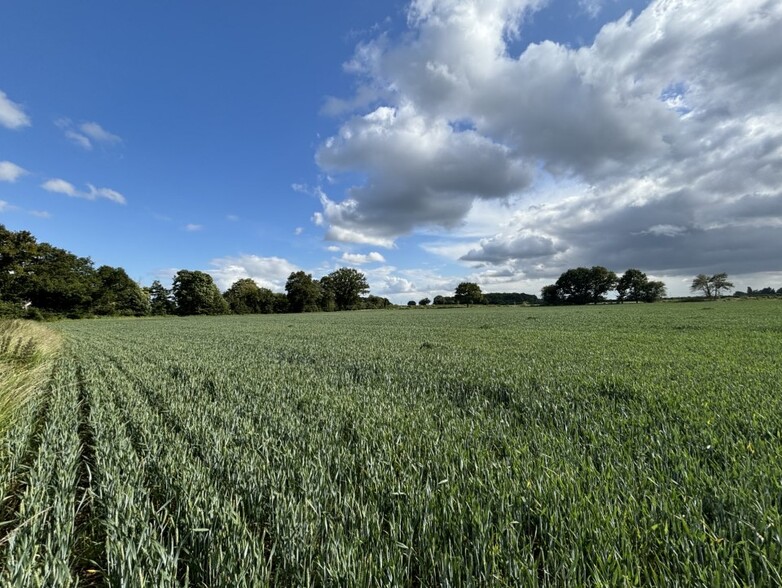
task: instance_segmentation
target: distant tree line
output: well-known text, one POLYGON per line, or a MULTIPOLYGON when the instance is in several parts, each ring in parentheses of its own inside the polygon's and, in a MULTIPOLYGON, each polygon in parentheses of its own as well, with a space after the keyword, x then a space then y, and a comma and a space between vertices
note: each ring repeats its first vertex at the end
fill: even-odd
POLYGON ((367 294, 369 287, 364 274, 352 268, 341 268, 318 280, 303 271, 294 272, 289 275, 285 287, 285 293, 279 293, 258 285, 254 280, 247 278, 237 280, 222 295, 209 274, 199 271, 181 270, 177 273, 171 290, 166 289, 159 281, 155 281, 149 289, 151 315, 175 314, 180 315, 262 314, 315 312, 388 308, 393 304, 387 299, 367 294))
POLYGON ((738 298, 745 297, 778 297, 782 296, 782 287, 775 290, 773 287, 768 286, 760 289, 754 289, 751 287, 747 287, 746 291, 738 291, 734 292, 733 296, 738 298))
POLYGON ((436 306, 463 304, 512 305, 537 304, 540 302, 539 298, 533 294, 511 292, 489 293, 483 293, 477 283, 463 282, 456 287, 454 296, 445 296, 439 295, 434 297, 432 303, 436 306))
POLYGON ((291 273, 285 287, 285 293, 278 293, 259 286, 249 278, 237 280, 225 293, 221 293, 209 273, 181 269, 176 275, 171 289, 166 288, 157 280, 149 287, 142 287, 130 278, 123 268, 103 265, 96 269, 90 258, 77 256, 63 249, 38 241, 27 231, 12 232, 0 224, 0 316, 41 319, 51 317, 197 315, 303 312, 387 308, 392 305, 387 298, 368 295, 369 287, 365 275, 352 268, 341 268, 317 280, 303 271, 291 273))
POLYGON ((664 282, 649 280, 646 274, 637 269, 629 269, 620 277, 614 272, 602 266, 594 266, 590 268, 581 267, 569 269, 560 275, 556 283, 545 286, 542 290, 543 303, 550 305, 573 305, 596 304, 606 300, 605 294, 616 289, 618 302, 653 302, 661 299, 667 294, 664 282))

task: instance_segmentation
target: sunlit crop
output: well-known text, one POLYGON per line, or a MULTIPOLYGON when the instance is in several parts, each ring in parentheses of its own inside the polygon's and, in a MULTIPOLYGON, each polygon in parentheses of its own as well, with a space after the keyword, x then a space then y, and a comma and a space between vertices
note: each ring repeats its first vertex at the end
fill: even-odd
POLYGON ((58 325, 65 338, 64 352, 45 394, 24 408, 1 450, 3 513, 0 585, 19 586, 292 586, 779 585, 782 581, 782 306, 772 301, 560 308, 460 308, 265 316, 76 321, 58 325))

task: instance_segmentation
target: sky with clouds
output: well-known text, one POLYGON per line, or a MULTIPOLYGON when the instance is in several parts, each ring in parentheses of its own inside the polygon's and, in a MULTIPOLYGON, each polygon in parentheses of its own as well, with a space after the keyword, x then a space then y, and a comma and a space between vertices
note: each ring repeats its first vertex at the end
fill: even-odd
POLYGON ((726 271, 739 288, 782 285, 782 3, 778 0, 358 0, 215 4, 211 2, 8 2, 0 12, 0 223, 106 264, 123 266, 142 283, 169 278, 180 268, 207 270, 222 288, 245 276, 280 292, 289 273, 302 269, 318 277, 345 265, 366 273, 373 292, 399 302, 452 292, 458 281, 477 281, 485 291, 538 291, 568 267, 602 265, 619 272, 634 266, 667 283, 670 294, 685 294, 694 274, 726 271))

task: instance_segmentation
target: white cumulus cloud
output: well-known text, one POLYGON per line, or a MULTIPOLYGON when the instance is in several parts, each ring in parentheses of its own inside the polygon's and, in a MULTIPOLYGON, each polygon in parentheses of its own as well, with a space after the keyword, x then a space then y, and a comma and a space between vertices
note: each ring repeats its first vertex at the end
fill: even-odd
POLYGON ((290 274, 299 270, 300 268, 286 259, 278 257, 265 257, 254 255, 241 255, 216 258, 210 262, 212 269, 208 270, 219 287, 224 290, 228 288, 239 279, 251 278, 260 286, 268 288, 278 292, 284 291, 284 286, 290 274))
POLYGON ((345 252, 341 257, 341 260, 345 262, 357 265, 361 265, 369 263, 385 263, 385 258, 378 252, 371 252, 367 254, 357 254, 345 252))
MULTIPOLYGON (((751 274, 778 269, 778 253, 782 248, 782 134, 782 3, 765 0, 654 0, 642 11, 604 24, 595 38, 578 48, 551 41, 528 44, 515 53, 531 12, 546 9, 546 2, 528 0, 414 0, 408 8, 408 31, 396 39, 386 34, 359 46, 347 69, 363 86, 378 89, 370 106, 348 97, 339 106, 369 110, 348 116, 336 134, 322 142, 316 161, 326 173, 359 179, 339 197, 321 195, 322 210, 315 217, 331 240, 390 246, 401 235, 423 230, 440 235, 434 248, 470 264, 495 266, 520 278, 542 279, 577 265, 605 265, 620 272, 631 266, 663 276, 716 271, 751 274), (477 206, 496 211, 497 227, 484 226, 466 251, 464 241, 449 245, 445 236, 459 233, 477 206)), ((573 7, 600 19, 603 1, 583 0, 573 7)))

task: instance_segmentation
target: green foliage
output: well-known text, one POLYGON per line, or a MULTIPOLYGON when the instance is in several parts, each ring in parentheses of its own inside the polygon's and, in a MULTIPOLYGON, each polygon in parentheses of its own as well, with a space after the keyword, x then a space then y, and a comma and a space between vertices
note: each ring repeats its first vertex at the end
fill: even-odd
POLYGON ((469 282, 461 282, 456 288, 454 297, 457 303, 469 305, 472 304, 480 304, 484 302, 484 298, 480 287, 478 284, 469 282))
POLYGON ((597 303, 605 300, 605 294, 616 288, 618 295, 617 300, 622 303, 626 300, 635 301, 654 302, 666 296, 666 288, 664 283, 659 281, 649 281, 647 275, 636 269, 628 269, 620 280, 615 273, 602 266, 594 266, 590 268, 582 267, 569 269, 560 276, 555 284, 545 286, 541 292, 543 303, 549 305, 558 305, 562 304, 581 305, 591 303, 597 303))
POLYGON ((533 304, 537 304, 539 301, 537 296, 532 294, 509 292, 504 293, 485 293, 484 297, 487 304, 496 305, 512 305, 533 304))
POLYGON ((317 281, 312 278, 312 275, 302 271, 290 273, 285 288, 287 294, 288 306, 289 311, 296 313, 317 311, 319 308, 318 303, 321 296, 321 288, 317 281))
POLYGON ((350 310, 359 306, 360 296, 368 292, 369 287, 364 274, 352 268, 341 268, 323 277, 320 281, 321 288, 333 294, 334 302, 337 310, 350 310))
POLYGON ((361 308, 366 309, 384 309, 393 306, 388 298, 371 295, 366 297, 361 299, 361 308))
POLYGON ((726 291, 734 288, 733 283, 729 281, 727 273, 718 273, 711 276, 704 274, 699 274, 694 278, 690 288, 692 292, 702 292, 708 298, 719 298, 722 291, 726 291))
POLYGON ((224 293, 224 297, 229 306, 232 313, 237 314, 268 314, 274 312, 274 296, 272 291, 266 288, 260 288, 251 278, 245 278, 237 281, 224 293))
POLYGON ((161 316, 175 314, 176 310, 176 304, 172 296, 171 291, 163 286, 159 280, 155 280, 147 290, 149 298, 150 310, 150 314, 157 316, 161 316))
POLYGON ((663 298, 666 294, 666 289, 664 283, 659 281, 649 281, 647 275, 639 270, 635 269, 628 269, 619 280, 616 289, 618 293, 618 300, 621 302, 627 301, 636 302, 654 302, 663 298))
POLYGON ((107 266, 101 266, 97 271, 98 285, 92 307, 96 315, 144 316, 150 313, 150 301, 148 296, 137 283, 130 279, 124 269, 107 266))
POLYGON ((430 299, 425 297, 426 298, 421 299, 418 304, 421 306, 428 306, 431 302, 431 300, 430 299))
POLYGON ((227 302, 225 301, 210 275, 200 271, 180 270, 174 279, 172 293, 176 302, 178 315, 211 315, 226 314, 229 310, 227 302))
POLYGON ((143 290, 129 278, 123 269, 103 266, 95 270, 92 261, 46 243, 38 243, 30 233, 25 231, 13 232, 0 225, 0 298, 7 315, 18 315, 7 312, 11 305, 18 304, 20 308, 29 303, 30 309, 21 315, 26 318, 39 318, 47 316, 65 316, 77 318, 93 314, 142 316, 149 312, 149 300, 143 290))

